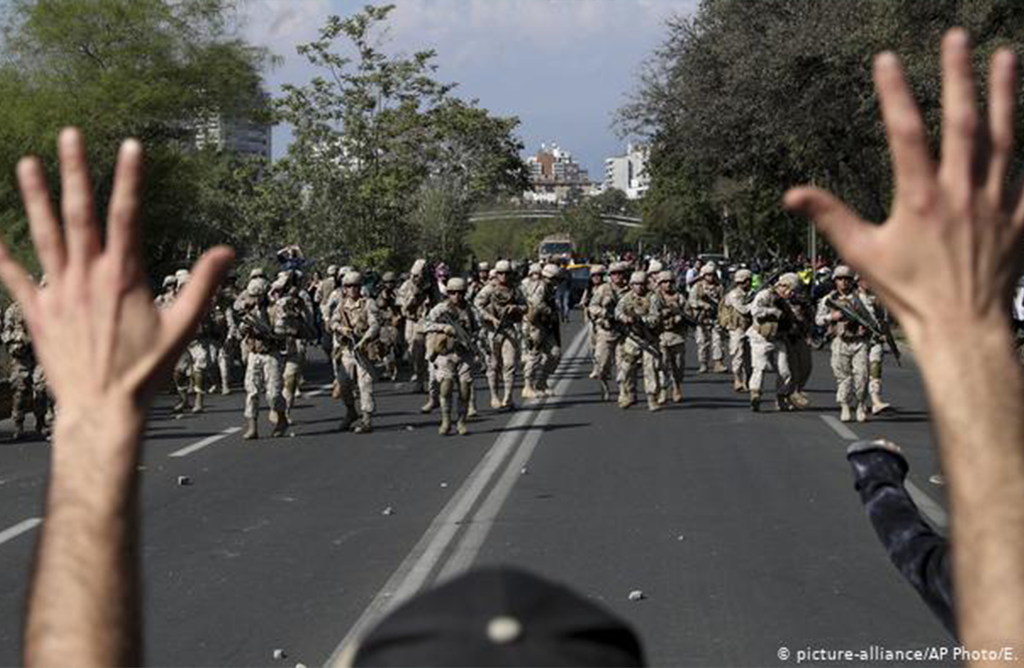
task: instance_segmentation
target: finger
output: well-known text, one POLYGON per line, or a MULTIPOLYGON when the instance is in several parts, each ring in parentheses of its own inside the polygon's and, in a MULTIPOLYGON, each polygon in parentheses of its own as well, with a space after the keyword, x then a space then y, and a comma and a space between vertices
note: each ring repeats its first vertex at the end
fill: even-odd
POLYGON ((1017 60, 1014 52, 1009 49, 999 49, 993 57, 990 69, 990 85, 988 110, 991 152, 988 176, 988 185, 997 202, 1001 202, 1006 177, 1014 142, 1014 129, 1017 86, 1017 60))
POLYGON ((869 257, 876 227, 866 222, 840 200, 824 190, 808 187, 790 189, 784 196, 784 204, 787 208, 812 220, 820 231, 825 235, 844 259, 851 265, 855 267, 861 263, 861 259, 869 257))
POLYGON ((55 277, 60 274, 66 261, 66 255, 64 243, 58 220, 54 214, 41 164, 34 158, 24 158, 18 163, 17 172, 19 185, 29 221, 30 233, 40 264, 45 272, 55 277))
POLYGON ((178 352, 191 337, 198 321, 209 307, 211 298, 231 265, 234 257, 234 250, 225 246, 220 246, 207 251, 193 266, 188 283, 169 308, 162 315, 164 335, 162 345, 167 351, 178 352))
POLYGON ((65 224, 65 234, 67 249, 68 265, 72 267, 84 267, 100 250, 99 234, 95 218, 94 198, 88 171, 84 140, 80 132, 72 127, 61 131, 59 142, 60 168, 62 184, 62 212, 65 224))
POLYGON ((969 44, 966 32, 960 29, 953 29, 946 33, 941 46, 943 120, 940 177, 949 192, 964 194, 970 193, 973 180, 979 119, 976 106, 975 91, 969 44))
POLYGON ((138 216, 142 178, 142 146, 137 140, 127 140, 121 146, 118 156, 108 218, 107 241, 106 250, 121 262, 127 264, 134 263, 136 267, 141 265, 141 248, 139 239, 138 216))
POLYGON ((0 279, 11 295, 21 306, 27 320, 31 320, 34 311, 37 288, 35 283, 20 263, 15 260, 10 254, 6 245, 0 240, 0 279))
POLYGON ((928 152, 926 132, 920 113, 905 80, 898 59, 892 53, 882 53, 875 60, 874 79, 894 167, 897 189, 911 192, 931 188, 934 174, 934 167, 928 152))

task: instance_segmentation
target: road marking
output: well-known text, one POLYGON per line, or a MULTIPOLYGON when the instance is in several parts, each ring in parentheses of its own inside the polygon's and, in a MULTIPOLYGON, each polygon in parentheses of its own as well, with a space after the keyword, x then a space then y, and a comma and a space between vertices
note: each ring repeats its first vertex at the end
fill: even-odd
POLYGON ((321 386, 317 389, 309 392, 305 392, 302 396, 309 398, 324 395, 328 391, 332 389, 333 383, 321 386))
POLYGON ((207 437, 197 442, 169 454, 169 457, 176 458, 184 457, 215 443, 235 433, 241 431, 241 427, 236 426, 227 428, 218 434, 207 437))
MULTIPOLYGON (((911 498, 926 517, 938 528, 945 529, 949 526, 948 515, 942 507, 926 493, 917 487, 909 478, 904 481, 904 486, 911 498)), ((833 416, 824 415, 820 418, 841 437, 847 440, 860 440, 859 436, 843 423, 833 416)))
POLYGON ((849 440, 858 440, 859 438, 855 432, 854 432, 836 417, 829 415, 822 415, 821 418, 828 426, 842 438, 849 440))
POLYGON ((10 541, 19 536, 39 526, 42 522, 42 518, 30 518, 16 524, 11 527, 0 532, 0 545, 10 541))
MULTIPOLYGON (((438 582, 453 578, 469 569, 475 560, 486 539, 494 525, 500 511, 520 477, 522 468, 527 464, 544 432, 543 428, 550 422, 555 412, 546 402, 529 429, 524 435, 515 453, 511 458, 502 475, 469 523, 457 545, 437 577, 438 582)), ((556 396, 564 395, 573 379, 565 368, 555 387, 556 396)), ((578 338, 566 355, 569 360, 577 356, 585 340, 578 338)))
MULTIPOLYGON (((395 607, 415 594, 423 587, 468 517, 470 512, 516 446, 531 430, 526 426, 532 419, 539 418, 540 414, 529 410, 520 410, 512 416, 491 448, 432 522, 424 534, 342 639, 326 663, 327 666, 341 666, 349 653, 351 644, 359 639, 379 620, 395 607)), ((584 326, 576 336, 561 364, 567 366, 586 339, 587 330, 584 326)))

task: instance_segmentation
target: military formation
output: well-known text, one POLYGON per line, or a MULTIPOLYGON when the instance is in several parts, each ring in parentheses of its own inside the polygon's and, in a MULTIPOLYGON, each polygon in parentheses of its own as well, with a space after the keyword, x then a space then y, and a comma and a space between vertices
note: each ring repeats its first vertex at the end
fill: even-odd
MULTIPOLYGON (((231 394, 233 378, 242 378, 244 439, 286 436, 293 421, 292 409, 301 392, 309 350, 320 346, 332 364, 332 398, 341 402, 338 429, 360 435, 373 432, 377 383, 402 381, 426 397, 421 413, 439 413, 438 433, 466 435, 479 409, 474 379, 486 377, 487 405, 493 411, 512 411, 520 403, 553 395, 552 376, 560 361, 570 282, 564 267, 554 263, 523 265, 506 259, 480 264, 468 276, 455 276, 443 263, 432 267, 418 258, 404 275, 364 273, 351 266, 328 266, 324 275, 308 275, 294 266, 270 276, 254 268, 242 284, 232 275, 221 288, 173 371, 174 413, 204 412, 207 393, 231 394)), ((766 375, 774 373, 774 409, 795 412, 811 405, 804 390, 811 373, 812 347, 816 341, 829 341, 840 419, 864 421, 890 407, 882 398, 883 357, 897 352, 887 314, 868 286, 843 265, 818 278, 819 294, 812 299, 807 279, 795 273, 777 273, 753 289, 755 274, 741 265, 724 269, 709 261, 696 268, 690 281, 657 260, 638 262, 620 261, 589 266, 589 277, 578 301, 590 346, 590 378, 596 380, 601 398, 628 410, 642 395, 650 412, 685 400, 686 344, 693 333, 700 374, 730 374, 734 391, 748 395, 751 411, 763 410, 766 375)), ((35 431, 46 435, 55 410, 19 307, 13 303, 4 313, 0 337, 8 353, 15 439, 23 436, 27 413, 33 413, 35 431)), ((183 269, 164 279, 155 303, 160 309, 171 304, 191 278, 183 269)))

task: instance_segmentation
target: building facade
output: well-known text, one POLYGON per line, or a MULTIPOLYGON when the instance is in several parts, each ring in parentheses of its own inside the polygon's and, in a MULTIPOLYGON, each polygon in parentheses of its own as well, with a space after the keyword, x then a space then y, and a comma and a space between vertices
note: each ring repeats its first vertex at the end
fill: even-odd
POLYGON ((530 180, 533 190, 524 194, 524 201, 561 205, 582 197, 592 191, 592 187, 587 170, 575 161, 571 153, 552 143, 550 147, 546 144, 542 144, 537 154, 525 159, 530 172, 530 180))
MULTIPOLYGON (((249 118, 237 117, 215 112, 210 114, 195 124, 195 143, 198 148, 212 147, 219 151, 245 156, 261 157, 270 160, 272 156, 272 126, 249 118)), ((269 105, 269 96, 265 93, 261 93, 257 105, 269 105)))
POLYGON ((625 155, 608 158, 605 162, 605 177, 602 190, 617 189, 625 192, 628 198, 633 200, 642 198, 649 188, 650 180, 647 170, 647 166, 649 159, 649 149, 646 145, 638 144, 628 144, 625 155))

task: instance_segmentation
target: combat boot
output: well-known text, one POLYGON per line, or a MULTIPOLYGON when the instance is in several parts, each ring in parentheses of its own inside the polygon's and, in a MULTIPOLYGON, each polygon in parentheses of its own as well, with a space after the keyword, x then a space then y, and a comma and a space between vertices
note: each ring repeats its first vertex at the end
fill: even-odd
POLYGON ((468 434, 467 418, 471 417, 470 412, 472 408, 472 403, 473 391, 472 384, 463 382, 459 384, 459 413, 456 428, 459 435, 464 435, 468 434))
POLYGON ((446 436, 451 434, 451 413, 452 391, 452 379, 446 379, 441 381, 440 392, 440 399, 441 421, 438 431, 440 435, 446 436))
POLYGON ((761 392, 756 390, 750 392, 750 404, 752 412, 760 412, 761 398, 761 392))
POLYGON ((656 412, 662 409, 663 405, 664 404, 660 403, 657 397, 649 396, 647 397, 648 410, 651 412, 656 412))
POLYGON ((672 401, 677 404, 682 403, 683 398, 682 385, 674 382, 672 390, 672 401))
POLYGON ((735 377, 733 383, 733 388, 734 392, 739 393, 744 393, 744 385, 741 379, 735 377))
POLYGON ((863 402, 858 404, 856 411, 856 418, 857 422, 862 423, 866 422, 868 419, 868 413, 867 408, 863 402))
POLYGON ((251 440, 258 439, 258 422, 256 418, 247 418, 246 423, 246 430, 243 434, 242 438, 245 440, 251 440))
POLYGON ((841 408, 840 421, 845 423, 852 422, 852 414, 850 406, 846 403, 842 403, 841 408))
POLYGON ((359 421, 354 425, 353 432, 357 434, 366 434, 372 432, 372 428, 371 417, 369 413, 363 413, 359 421))
POLYGON ((610 401, 611 397, 611 394, 608 381, 603 379, 600 381, 601 391, 601 400, 605 402, 610 401))
POLYGON ((727 371, 727 367, 723 363, 721 360, 716 360, 713 362, 712 371, 714 373, 724 373, 727 371))
POLYGON ((871 410, 872 414, 877 415, 891 408, 891 404, 887 403, 881 398, 880 393, 876 392, 871 394, 872 407, 871 410))
POLYGON ((186 409, 188 404, 188 400, 187 391, 179 389, 177 392, 178 393, 179 401, 172 407, 172 411, 176 413, 181 413, 186 409))
POLYGON ((428 398, 427 402, 419 408, 422 414, 428 414, 438 407, 438 404, 435 397, 433 393, 431 393, 428 398))
POLYGON ((220 389, 221 395, 226 396, 231 394, 231 390, 229 385, 226 381, 222 381, 221 390, 220 389))
POLYGON ((195 414, 196 413, 201 413, 205 411, 204 402, 204 393, 202 391, 195 393, 195 399, 193 407, 191 412, 195 414))
POLYGON ((287 434, 287 429, 290 423, 285 414, 279 412, 278 420, 273 429, 271 435, 276 438, 284 436, 287 434))
POLYGON ((503 410, 511 410, 515 408, 515 405, 513 399, 513 382, 511 381, 505 384, 503 397, 500 406, 503 410))
POLYGON ((474 418, 478 416, 478 412, 476 406, 476 396, 475 389, 470 383, 469 385, 468 397, 466 399, 469 408, 465 409, 467 419, 468 418, 474 418))
POLYGON ((790 401, 788 396, 784 395, 778 395, 776 399, 776 407, 779 412, 790 412, 794 410, 793 406, 790 401))
POLYGON ((810 404, 810 402, 806 395, 801 392, 794 392, 789 397, 790 403, 796 408, 802 410, 808 408, 810 404))
POLYGON ((705 374, 708 372, 708 368, 706 364, 707 363, 701 362, 698 369, 698 373, 701 374, 705 374))
POLYGON ((346 412, 339 426, 339 430, 343 432, 349 430, 356 421, 357 412, 355 406, 347 403, 346 408, 346 412))
POLYGON ((496 380, 488 379, 488 389, 490 397, 490 407, 495 410, 502 408, 502 400, 498 397, 497 384, 496 380))
POLYGON ((626 409, 630 408, 634 404, 634 400, 631 394, 627 392, 620 392, 618 399, 618 406, 622 409, 626 409))
POLYGON ((534 388, 531 380, 526 380, 524 384, 523 388, 521 392, 521 397, 523 401, 537 397, 535 388, 534 388))

